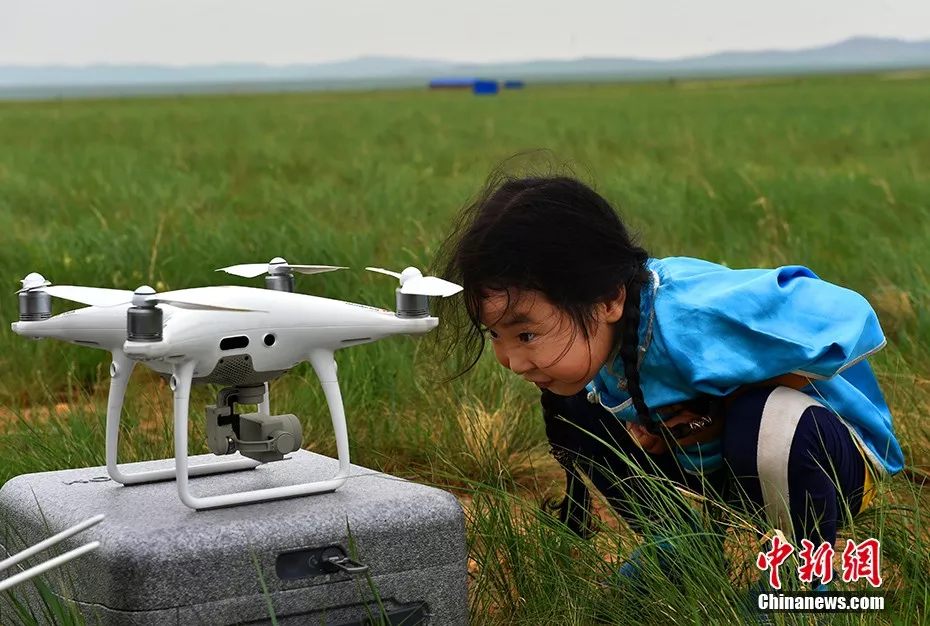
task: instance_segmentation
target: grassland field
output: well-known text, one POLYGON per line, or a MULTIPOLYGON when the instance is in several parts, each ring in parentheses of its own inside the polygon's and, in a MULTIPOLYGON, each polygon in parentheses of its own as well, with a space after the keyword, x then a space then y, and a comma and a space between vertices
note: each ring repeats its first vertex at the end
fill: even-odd
MULTIPOLYGON (((18 313, 15 291, 26 274, 37 270, 53 282, 132 289, 144 283, 162 290, 216 284, 263 284, 214 272, 218 267, 282 256, 292 262, 349 266, 351 270, 297 278, 300 291, 394 308, 394 282, 363 267, 428 268, 451 215, 478 191, 492 167, 514 152, 542 147, 573 166, 619 207, 654 256, 694 255, 735 267, 798 264, 869 297, 886 331, 889 346, 872 360, 891 406, 908 465, 930 468, 930 134, 930 77, 918 74, 905 81, 866 76, 604 85, 536 86, 482 98, 463 92, 415 91, 192 97, 0 104, 0 483, 22 473, 104 463, 104 423, 109 359, 102 351, 47 341, 29 342, 9 330, 18 313)), ((485 485, 484 502, 532 503, 561 489, 559 470, 548 454, 535 390, 485 357, 475 372, 448 384, 427 340, 397 337, 337 354, 354 462, 456 490, 468 507, 481 499, 470 489, 485 485)), ((503 560, 489 537, 516 537, 526 527, 475 504, 469 535, 473 553, 473 607, 475 623, 584 623, 591 591, 564 605, 566 578, 584 571, 545 562, 534 550, 545 528, 537 519, 503 560), (514 575, 517 560, 544 573, 514 575)), ((903 589, 929 585, 927 492, 894 480, 884 493, 887 518, 874 518, 872 528, 888 527, 889 580, 903 589)), ((137 367, 124 414, 121 461, 171 457, 170 392, 164 381, 137 367)), ((308 364, 272 384, 274 409, 298 414, 305 427, 305 448, 335 455, 326 401, 308 364)), ((713 623, 719 614, 691 602, 684 613, 651 606, 646 623, 688 623, 695 611, 713 623)), ((927 614, 926 590, 898 597, 897 615, 927 614)), ((202 422, 194 420, 191 453, 207 453, 202 422)), ((192 407, 212 402, 215 389, 198 388, 192 407)), ((56 312, 75 306, 56 300, 56 312)))

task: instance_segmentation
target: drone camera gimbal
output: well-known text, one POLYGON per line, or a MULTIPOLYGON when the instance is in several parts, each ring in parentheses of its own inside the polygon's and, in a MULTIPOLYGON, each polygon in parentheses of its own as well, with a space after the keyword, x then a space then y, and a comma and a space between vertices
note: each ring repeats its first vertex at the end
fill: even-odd
POLYGON ((265 392, 264 386, 226 387, 218 392, 216 404, 206 405, 207 440, 211 451, 217 455, 225 455, 237 452, 262 463, 283 460, 285 455, 300 449, 302 445, 302 429, 298 419, 294 414, 271 415, 261 410, 265 392), (259 412, 237 414, 235 408, 236 403, 244 405, 259 405, 259 412))

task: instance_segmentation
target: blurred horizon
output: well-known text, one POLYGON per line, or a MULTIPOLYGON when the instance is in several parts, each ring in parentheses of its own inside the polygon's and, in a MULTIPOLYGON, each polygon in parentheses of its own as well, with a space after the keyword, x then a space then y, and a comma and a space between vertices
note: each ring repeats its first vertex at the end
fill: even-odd
POLYGON ((464 4, 444 3, 440 9, 430 0, 397 0, 388 4, 376 0, 239 2, 167 0, 156 4, 135 0, 89 0, 78 4, 57 0, 37 0, 28 3, 0 0, 0 66, 158 65, 172 67, 239 64, 278 66, 330 63, 377 57, 452 64, 496 63, 603 58, 670 60, 733 52, 791 51, 832 45, 853 38, 894 39, 907 42, 930 40, 930 3, 920 0, 885 2, 822 0, 814 5, 800 0, 750 4, 736 0, 708 0, 692 7, 673 0, 656 0, 647 4, 628 1, 579 0, 570 4, 548 0, 475 0, 464 4))

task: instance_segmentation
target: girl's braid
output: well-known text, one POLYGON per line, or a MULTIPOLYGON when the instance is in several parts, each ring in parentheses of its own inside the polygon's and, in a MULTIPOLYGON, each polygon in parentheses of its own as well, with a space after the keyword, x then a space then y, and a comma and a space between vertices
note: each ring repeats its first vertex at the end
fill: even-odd
POLYGON ((639 365, 639 343, 640 303, 641 289, 649 282, 649 275, 645 268, 641 268, 627 286, 627 292, 624 304, 623 318, 624 322, 622 339, 619 352, 624 368, 624 373, 627 383, 627 390, 630 395, 641 425, 649 425, 649 409, 646 403, 640 386, 639 365))

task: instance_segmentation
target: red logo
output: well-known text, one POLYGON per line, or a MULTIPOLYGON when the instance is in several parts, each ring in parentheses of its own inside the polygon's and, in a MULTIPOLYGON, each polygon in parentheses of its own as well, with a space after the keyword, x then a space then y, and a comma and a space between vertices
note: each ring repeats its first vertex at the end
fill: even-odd
MULTIPOLYGON (((880 572, 880 543, 877 539, 869 538, 857 544, 849 538, 842 553, 842 580, 847 583, 865 579, 874 587, 880 587, 882 583, 880 572)), ((801 540, 802 549, 798 553, 800 563, 797 569, 800 582, 812 583, 815 578, 826 584, 833 580, 833 563, 835 551, 832 545, 826 542, 817 547, 808 539, 801 540)), ((778 569, 796 549, 791 544, 781 539, 779 535, 772 537, 772 547, 770 551, 758 553, 756 565, 762 571, 769 570, 769 583, 775 589, 781 589, 781 582, 778 569)))
POLYGON ((773 546, 769 552, 759 552, 757 560, 757 566, 762 570, 770 569, 770 585, 776 589, 781 589, 781 582, 779 578, 778 569, 790 555, 794 552, 794 548, 788 543, 782 541, 780 537, 776 535, 772 538, 773 546))
POLYGON ((816 576, 824 584, 831 582, 833 575, 832 561, 835 553, 832 546, 824 541, 815 551, 813 542, 803 538, 802 543, 803 548, 798 555, 803 563, 798 567, 799 579, 803 582, 811 583, 816 576))
POLYGON ((880 575, 880 545, 877 539, 869 538, 856 545, 852 540, 848 540, 842 555, 843 571, 842 578, 844 582, 850 582, 865 578, 874 587, 879 587, 883 581, 880 575))

